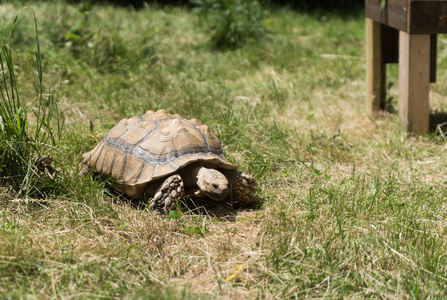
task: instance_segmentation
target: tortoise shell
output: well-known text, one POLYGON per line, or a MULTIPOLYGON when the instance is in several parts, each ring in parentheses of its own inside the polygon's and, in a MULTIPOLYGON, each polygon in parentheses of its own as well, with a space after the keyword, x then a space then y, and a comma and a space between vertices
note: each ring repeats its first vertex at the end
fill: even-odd
POLYGON ((211 132, 207 126, 202 124, 196 119, 187 120, 178 115, 170 115, 164 109, 156 112, 148 111, 141 117, 134 117, 120 121, 93 150, 84 154, 83 162, 94 172, 106 177, 112 177, 116 183, 112 186, 117 190, 126 194, 131 197, 141 197, 147 185, 156 180, 178 172, 182 168, 190 164, 198 162, 205 162, 218 168, 233 170, 239 167, 228 162, 219 139, 211 132))

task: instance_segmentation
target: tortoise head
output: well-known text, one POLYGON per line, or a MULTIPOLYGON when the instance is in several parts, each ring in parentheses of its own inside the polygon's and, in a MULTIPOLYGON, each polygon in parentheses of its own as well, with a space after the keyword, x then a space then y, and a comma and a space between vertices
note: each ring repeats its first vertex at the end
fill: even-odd
POLYGON ((225 199, 228 195, 229 191, 229 183, 225 175, 218 171, 214 169, 204 168, 206 167, 201 167, 197 174, 197 185, 202 192, 207 196, 211 198, 216 201, 221 201, 225 199))

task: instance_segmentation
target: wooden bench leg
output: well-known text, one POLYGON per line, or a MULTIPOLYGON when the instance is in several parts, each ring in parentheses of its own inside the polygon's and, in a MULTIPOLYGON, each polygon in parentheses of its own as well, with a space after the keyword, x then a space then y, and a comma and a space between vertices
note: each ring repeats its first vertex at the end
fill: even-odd
POLYGON ((366 50, 367 62, 366 66, 367 70, 366 75, 367 86, 366 97, 366 107, 368 112, 372 113, 381 109, 381 103, 385 102, 386 84, 386 65, 383 63, 381 47, 381 24, 371 19, 366 18, 366 50))
POLYGON ((399 114, 401 122, 412 131, 418 133, 424 133, 428 131, 429 125, 429 95, 430 73, 430 34, 410 34, 401 31, 399 38, 399 114))

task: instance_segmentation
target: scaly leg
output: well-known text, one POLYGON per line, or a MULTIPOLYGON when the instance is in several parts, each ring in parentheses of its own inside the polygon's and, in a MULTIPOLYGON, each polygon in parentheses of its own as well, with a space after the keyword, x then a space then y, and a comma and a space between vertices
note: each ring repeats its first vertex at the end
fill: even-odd
POLYGON ((229 181, 231 188, 231 192, 230 196, 233 203, 242 207, 252 205, 255 201, 254 195, 256 188, 257 184, 254 177, 250 175, 243 173, 239 171, 225 171, 226 175, 229 181))
POLYGON ((150 202, 150 208, 158 210, 158 211, 166 214, 175 207, 176 201, 183 195, 184 189, 184 184, 182 178, 177 174, 171 176, 166 179, 160 187, 155 194, 153 198, 150 202))

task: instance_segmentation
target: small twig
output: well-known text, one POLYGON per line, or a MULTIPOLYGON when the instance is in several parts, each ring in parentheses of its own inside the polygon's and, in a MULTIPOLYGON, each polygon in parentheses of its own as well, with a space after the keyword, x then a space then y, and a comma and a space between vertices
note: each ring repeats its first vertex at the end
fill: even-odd
POLYGON ((435 131, 439 131, 440 134, 443 138, 445 140, 447 139, 445 133, 442 131, 441 127, 447 125, 447 122, 442 123, 437 125, 437 130, 435 131))

